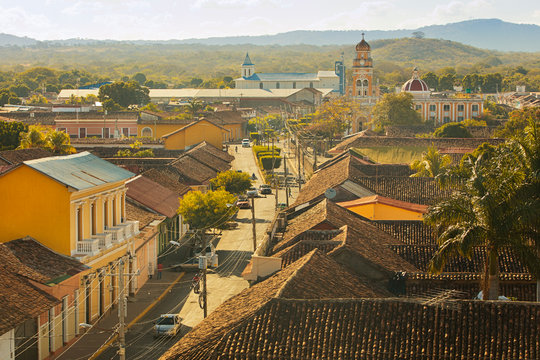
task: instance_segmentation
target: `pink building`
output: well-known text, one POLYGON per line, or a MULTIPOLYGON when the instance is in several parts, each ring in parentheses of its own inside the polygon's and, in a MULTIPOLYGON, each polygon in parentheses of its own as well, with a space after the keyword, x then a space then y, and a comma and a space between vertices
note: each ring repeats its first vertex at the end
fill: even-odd
POLYGON ((56 129, 66 132, 70 137, 75 138, 97 137, 98 138, 129 137, 137 137, 137 128, 138 114, 134 112, 121 112, 109 114, 97 113, 89 112, 91 113, 61 113, 56 116, 55 121, 56 129))

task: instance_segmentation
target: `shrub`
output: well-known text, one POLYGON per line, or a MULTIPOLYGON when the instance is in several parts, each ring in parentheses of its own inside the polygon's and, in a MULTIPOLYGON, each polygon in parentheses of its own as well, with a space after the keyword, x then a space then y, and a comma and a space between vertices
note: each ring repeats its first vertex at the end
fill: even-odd
POLYGON ((471 134, 463 124, 459 123, 448 123, 436 129, 434 133, 434 137, 445 138, 471 138, 472 136, 471 134))
POLYGON ((264 170, 271 170, 274 168, 279 168, 281 165, 281 157, 264 156, 260 158, 261 167, 262 166, 264 170))
POLYGON ((258 141, 260 140, 260 136, 259 133, 255 132, 250 132, 249 135, 250 139, 253 140, 258 141))

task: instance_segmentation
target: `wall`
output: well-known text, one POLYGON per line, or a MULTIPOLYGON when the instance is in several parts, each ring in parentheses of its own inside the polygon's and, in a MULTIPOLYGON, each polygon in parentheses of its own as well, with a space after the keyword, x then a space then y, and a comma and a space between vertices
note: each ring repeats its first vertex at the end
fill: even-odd
POLYGON ((6 242, 29 235, 44 245, 62 254, 71 256, 70 239, 70 194, 65 186, 36 171, 24 164, 0 177, 0 199, 2 199, 0 206, 0 242, 6 242))
POLYGON ((175 150, 181 150, 204 141, 220 149, 222 148, 222 139, 223 141, 222 129, 207 121, 202 120, 164 139, 166 149, 175 150))
POLYGON ((0 354, 2 354, 2 358, 6 360, 13 360, 14 358, 15 352, 15 348, 14 340, 15 334, 13 329, 12 329, 0 336, 0 354))

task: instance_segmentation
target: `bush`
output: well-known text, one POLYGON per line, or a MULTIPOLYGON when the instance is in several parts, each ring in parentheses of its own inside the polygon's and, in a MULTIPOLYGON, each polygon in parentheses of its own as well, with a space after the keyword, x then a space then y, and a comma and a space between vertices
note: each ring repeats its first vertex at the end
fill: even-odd
POLYGON ((445 138, 471 138, 472 136, 471 134, 463 124, 459 123, 448 123, 436 129, 434 133, 434 137, 445 138))
POLYGON ((260 140, 260 136, 259 133, 255 132, 250 132, 249 135, 250 139, 253 140, 258 141, 260 140))
POLYGON ((260 159, 261 166, 262 166, 264 170, 271 170, 274 168, 279 168, 281 165, 281 157, 263 156, 260 159))

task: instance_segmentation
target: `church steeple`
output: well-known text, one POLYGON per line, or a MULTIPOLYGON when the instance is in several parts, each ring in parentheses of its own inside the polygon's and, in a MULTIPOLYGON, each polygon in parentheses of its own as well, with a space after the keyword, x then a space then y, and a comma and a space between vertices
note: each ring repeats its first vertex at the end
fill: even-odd
POLYGON ((362 35, 362 39, 356 46, 356 57, 353 61, 353 81, 352 86, 353 96, 359 98, 370 98, 375 96, 376 94, 375 88, 373 84, 373 62, 371 56, 371 47, 365 40, 363 32, 362 35))
POLYGON ((242 77, 247 78, 254 74, 255 72, 255 66, 252 62, 250 58, 248 53, 247 52, 244 61, 242 65, 242 77))

